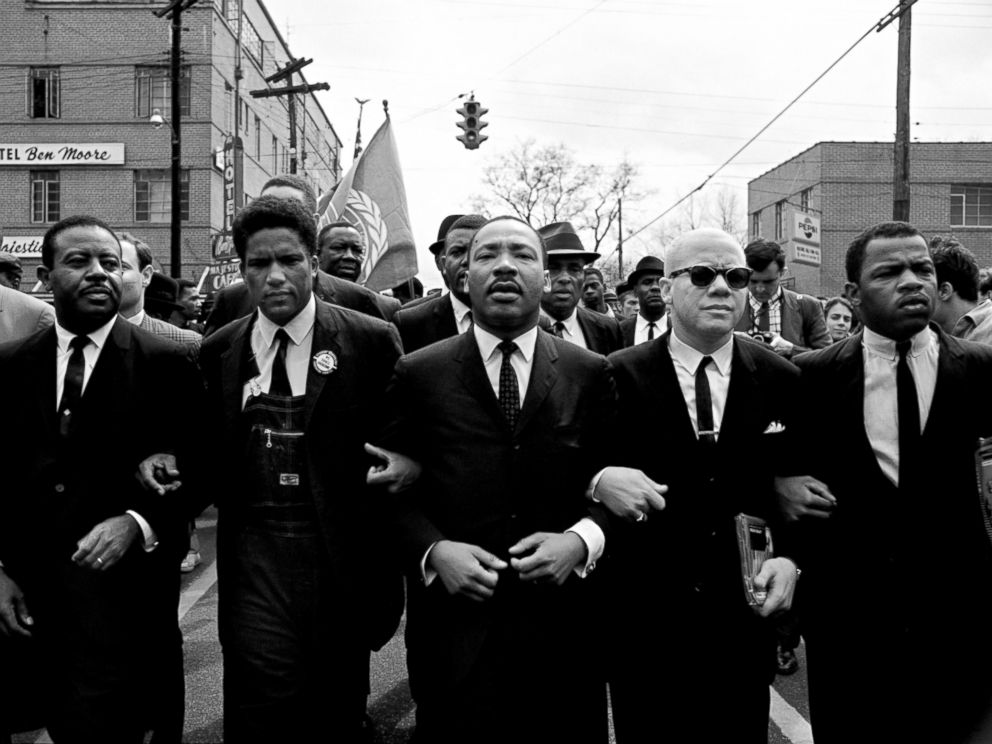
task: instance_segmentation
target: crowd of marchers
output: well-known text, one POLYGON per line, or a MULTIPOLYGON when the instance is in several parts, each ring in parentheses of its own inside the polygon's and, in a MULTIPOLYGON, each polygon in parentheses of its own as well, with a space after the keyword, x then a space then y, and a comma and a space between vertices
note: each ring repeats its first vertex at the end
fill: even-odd
POLYGON ((147 245, 92 216, 70 216, 44 235, 39 276, 55 307, 0 285, 0 373, 7 468, 0 504, 0 669, 0 737, 45 726, 53 742, 180 742, 185 708, 182 638, 177 618, 181 571, 196 566, 192 521, 210 504, 217 506, 218 628, 223 654, 224 741, 373 741, 376 722, 367 715, 370 656, 394 636, 404 612, 408 679, 416 708, 415 744, 608 743, 610 713, 616 742, 767 742, 773 677, 794 671, 800 637, 805 641, 810 718, 816 744, 889 741, 982 742, 992 726, 992 649, 986 631, 992 612, 992 533, 980 475, 982 438, 992 436, 992 305, 974 256, 955 239, 927 238, 907 222, 868 226, 847 248, 845 296, 817 299, 784 288, 785 252, 771 240, 741 243, 719 229, 691 229, 643 260, 613 293, 570 224, 532 225, 512 216, 451 215, 431 248, 448 291, 403 303, 357 284, 365 257, 362 234, 346 221, 319 226, 315 195, 303 179, 280 175, 235 217, 232 236, 244 280, 219 292, 200 327, 194 289, 157 274, 147 245), (750 574, 742 570, 741 515, 765 522, 773 550, 750 574))

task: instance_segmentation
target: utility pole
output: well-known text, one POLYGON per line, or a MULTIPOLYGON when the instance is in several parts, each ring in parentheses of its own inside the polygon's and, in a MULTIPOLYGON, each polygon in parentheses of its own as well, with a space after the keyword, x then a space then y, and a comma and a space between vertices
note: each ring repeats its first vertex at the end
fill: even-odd
POLYGON ((619 278, 622 282, 624 278, 623 261, 623 240, 622 217, 622 197, 618 197, 618 242, 617 246, 619 278))
POLYGON ((234 209, 236 213, 244 203, 244 180, 243 176, 244 158, 244 146, 241 131, 242 104, 240 95, 241 81, 243 77, 242 62, 243 6, 243 0, 237 0, 237 24, 234 66, 234 105, 235 109, 233 141, 232 141, 234 165, 234 209))
POLYGON ((281 88, 270 88, 250 91, 250 95, 254 98, 262 98, 288 96, 289 135, 290 157, 290 173, 297 174, 297 122, 295 93, 306 94, 316 90, 327 90, 331 87, 326 83, 292 85, 292 75, 314 61, 304 58, 289 61, 285 67, 265 79, 268 84, 285 80, 289 85, 281 88))
POLYGON ((172 132, 171 151, 171 196, 170 219, 170 273, 173 278, 180 278, 182 260, 181 247, 181 60, 182 12, 195 4, 198 0, 175 0, 169 6, 153 13, 160 18, 169 15, 171 22, 171 67, 170 71, 171 99, 170 127, 172 132))
POLYGON ((894 153, 893 196, 893 219, 899 221, 909 221, 910 213, 910 97, 911 61, 911 1, 903 0, 899 12, 897 91, 896 129, 894 153))

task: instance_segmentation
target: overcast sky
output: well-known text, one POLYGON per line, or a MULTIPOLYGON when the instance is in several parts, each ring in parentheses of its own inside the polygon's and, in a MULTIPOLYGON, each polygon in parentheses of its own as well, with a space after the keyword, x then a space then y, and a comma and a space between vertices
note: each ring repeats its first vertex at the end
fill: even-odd
MULTIPOLYGON (((362 138, 367 142, 383 119, 380 100, 388 98, 398 144, 423 279, 428 287, 441 284, 427 251, 445 214, 467 211, 471 195, 481 192, 482 165, 523 139, 534 138, 541 144, 567 143, 582 161, 612 166, 626 155, 640 168, 638 186, 652 196, 625 211, 625 228, 638 228, 702 181, 894 6, 897 0, 705 0, 681 2, 654 0, 365 0, 358 1, 265 0, 295 55, 315 59, 306 71, 308 80, 329 82, 332 90, 317 94, 344 144, 344 166, 350 166, 359 98, 367 98, 362 138), (489 110, 488 142, 469 152, 456 139, 457 95, 472 92, 489 110)), ((913 10, 912 136, 919 141, 989 140, 992 130, 992 0, 919 0, 913 10)), ((732 186, 745 204, 747 181, 822 140, 890 141, 893 137, 898 23, 878 33, 872 33, 792 109, 710 183, 708 191, 732 186)), ((629 245, 634 254, 656 249, 649 229, 629 245)))

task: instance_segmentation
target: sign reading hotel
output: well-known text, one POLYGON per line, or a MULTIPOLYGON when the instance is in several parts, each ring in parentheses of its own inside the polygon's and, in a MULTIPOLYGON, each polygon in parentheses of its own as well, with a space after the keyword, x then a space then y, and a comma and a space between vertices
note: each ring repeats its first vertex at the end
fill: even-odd
POLYGON ((12 165, 40 165, 63 166, 88 165, 124 165, 125 147, 124 143, 0 143, 0 167, 12 165))
POLYGON ((792 217, 792 241, 794 252, 793 260, 799 263, 814 266, 821 266, 820 229, 820 219, 804 212, 793 212, 792 217))
POLYGON ((11 253, 19 257, 26 258, 38 258, 41 256, 42 236, 4 236, 0 242, 0 251, 11 253))

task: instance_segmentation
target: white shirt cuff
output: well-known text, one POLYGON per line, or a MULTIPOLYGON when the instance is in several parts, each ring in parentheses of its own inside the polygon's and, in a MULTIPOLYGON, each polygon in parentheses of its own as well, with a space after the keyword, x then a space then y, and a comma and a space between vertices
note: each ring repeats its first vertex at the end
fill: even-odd
POLYGON ((431 552, 438 542, 433 542, 425 552, 420 563, 421 574, 421 578, 425 586, 429 586, 437 577, 437 571, 427 566, 427 560, 431 552))
POLYGON ((126 513, 133 518, 138 524, 143 536, 143 548, 145 552, 153 552, 158 546, 158 539, 156 534, 152 529, 148 522, 139 514, 132 510, 127 510, 126 513))
POLYGON ((596 567, 596 562, 603 554, 605 547, 605 535, 599 525, 589 518, 584 518, 566 531, 577 534, 583 541, 587 548, 587 559, 584 565, 575 566, 574 572, 581 578, 585 578, 596 567))
POLYGON ((600 503, 600 500, 595 496, 595 492, 598 485, 605 472, 606 468, 604 468, 597 473, 591 480, 585 493, 586 498, 596 503, 600 503))

